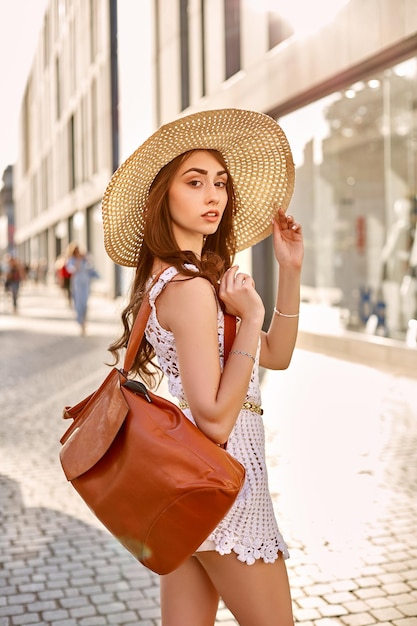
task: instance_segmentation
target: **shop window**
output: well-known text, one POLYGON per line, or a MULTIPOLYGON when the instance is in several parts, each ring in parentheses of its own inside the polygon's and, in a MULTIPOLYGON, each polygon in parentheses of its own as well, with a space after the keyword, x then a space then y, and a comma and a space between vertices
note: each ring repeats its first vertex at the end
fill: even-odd
POLYGON ((97 86, 97 82, 95 78, 91 85, 91 171, 93 175, 98 172, 99 163, 98 144, 98 107, 97 86))
POLYGON ((56 120, 59 120, 61 116, 61 104, 62 96, 61 91, 62 87, 61 84, 61 80, 60 61, 57 55, 55 62, 55 93, 56 99, 55 97, 56 120))
POLYGON ((73 190, 75 188, 76 184, 75 148, 75 131, 74 116, 71 116, 68 126, 68 160, 69 186, 69 190, 73 190))
POLYGON ((206 37, 205 33, 206 25, 206 13, 205 0, 200 0, 200 14, 201 18, 200 27, 201 49, 201 95, 204 97, 206 94, 206 37))
POLYGON ((48 10, 45 14, 43 29, 42 35, 43 49, 43 66, 45 70, 48 65, 50 58, 50 27, 49 14, 48 10))
POLYGON ((180 56, 181 78, 181 110, 183 110, 189 106, 190 102, 190 79, 189 56, 190 56, 189 49, 189 32, 188 9, 188 0, 180 0, 180 56))
POLYGON ((306 250, 302 281, 302 296, 313 325, 321 324, 329 330, 343 326, 359 331, 401 339, 407 337, 411 321, 417 318, 417 240, 416 236, 417 196, 417 58, 412 58, 372 76, 368 76, 341 90, 279 119, 292 147, 296 168, 296 187, 290 210, 303 222, 306 250), (320 307, 322 322, 318 313, 318 306, 333 309, 327 318, 323 318, 324 309, 320 307))
POLYGON ((97 20, 98 12, 96 4, 96 0, 89 0, 89 29, 90 51, 90 61, 94 64, 98 50, 97 20))
POLYGON ((268 12, 268 49, 271 49, 284 41, 291 36, 294 32, 290 24, 279 14, 275 12, 268 12))
POLYGON ((241 70, 241 53, 240 49, 241 43, 241 39, 240 0, 224 0, 225 32, 225 55, 226 73, 225 78, 226 80, 241 70))

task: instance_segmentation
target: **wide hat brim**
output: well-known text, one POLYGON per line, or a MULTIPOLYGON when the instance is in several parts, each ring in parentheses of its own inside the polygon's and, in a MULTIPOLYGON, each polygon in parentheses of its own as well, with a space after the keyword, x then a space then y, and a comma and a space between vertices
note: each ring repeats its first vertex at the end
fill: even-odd
POLYGON ((271 221, 278 208, 287 209, 294 189, 294 166, 290 147, 283 131, 273 118, 260 112, 229 108, 201 112, 189 115, 162 126, 141 145, 114 173, 103 196, 102 207, 105 248, 111 259, 121 266, 136 267, 143 239, 145 209, 151 185, 159 171, 177 156, 194 149, 215 149, 223 155, 233 181, 236 199, 236 214, 234 218, 234 227, 236 239, 236 251, 241 251, 263 240, 272 232, 271 221))

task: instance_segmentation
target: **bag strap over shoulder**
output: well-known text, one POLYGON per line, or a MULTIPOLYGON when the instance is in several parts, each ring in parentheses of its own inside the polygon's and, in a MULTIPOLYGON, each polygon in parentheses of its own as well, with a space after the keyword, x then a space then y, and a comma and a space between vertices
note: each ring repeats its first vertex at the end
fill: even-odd
POLYGON ((146 325, 150 314, 151 308, 149 301, 148 295, 146 295, 143 300, 136 318, 132 328, 125 354, 123 369, 127 374, 131 370, 146 328, 146 325))
POLYGON ((236 332, 236 317, 230 314, 226 313, 224 315, 224 365, 226 362, 232 347, 235 338, 236 332))
MULTIPOLYGON (((126 350, 123 368, 124 372, 128 373, 132 368, 133 364, 141 342, 144 335, 147 323, 151 310, 148 293, 143 300, 132 328, 128 343, 126 350)), ((225 313, 224 317, 225 321, 224 338, 224 362, 225 364, 231 348, 236 334, 236 318, 229 314, 225 313)), ((161 273, 155 278, 154 284, 158 279, 161 273)))

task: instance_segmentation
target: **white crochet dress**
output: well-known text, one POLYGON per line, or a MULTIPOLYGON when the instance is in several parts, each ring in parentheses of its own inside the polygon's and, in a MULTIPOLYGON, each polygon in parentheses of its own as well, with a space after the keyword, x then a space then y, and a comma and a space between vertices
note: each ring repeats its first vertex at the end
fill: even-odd
MULTIPOLYGON (((258 559, 270 564, 277 559, 280 551, 285 559, 289 556, 287 547, 278 528, 268 487, 267 469, 265 462, 265 440, 262 416, 250 410, 242 409, 228 440, 227 449, 229 453, 243 464, 246 470, 246 477, 244 485, 231 509, 198 550, 215 550, 221 554, 236 553, 239 560, 251 565, 258 559)), ((175 268, 169 267, 162 273, 150 292, 151 312, 146 330, 146 337, 155 350, 159 365, 167 378, 170 393, 179 400, 186 401, 178 369, 176 348, 173 334, 162 327, 158 321, 155 301, 166 285, 178 272, 175 268)), ((261 405, 261 400, 258 375, 259 365, 259 348, 246 398, 250 402, 261 405)), ((223 367, 224 317, 219 307, 218 318, 218 338, 221 367, 223 367)), ((189 409, 184 409, 185 415, 195 423, 189 409)))

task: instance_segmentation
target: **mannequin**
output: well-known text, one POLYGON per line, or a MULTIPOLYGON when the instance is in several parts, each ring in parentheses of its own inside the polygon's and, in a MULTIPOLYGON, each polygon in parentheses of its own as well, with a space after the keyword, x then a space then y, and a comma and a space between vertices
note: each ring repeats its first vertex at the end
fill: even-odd
POLYGON ((410 251, 411 239, 410 235, 411 225, 411 201, 406 198, 395 201, 394 208, 395 220, 389 230, 386 242, 381 254, 382 288, 383 298, 386 304, 386 321, 388 329, 391 334, 405 329, 409 320, 415 313, 415 287, 410 287, 404 280, 410 277, 410 251))
POLYGON ((409 257, 409 267, 408 272, 404 276, 402 281, 400 290, 401 302, 401 308, 403 315, 403 319, 404 325, 407 329, 407 336, 411 335, 413 344, 415 346, 417 337, 416 333, 417 305, 417 222, 416 225, 411 227, 412 232, 411 239, 411 249, 409 257))

